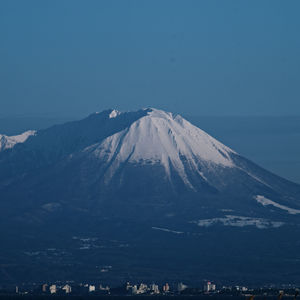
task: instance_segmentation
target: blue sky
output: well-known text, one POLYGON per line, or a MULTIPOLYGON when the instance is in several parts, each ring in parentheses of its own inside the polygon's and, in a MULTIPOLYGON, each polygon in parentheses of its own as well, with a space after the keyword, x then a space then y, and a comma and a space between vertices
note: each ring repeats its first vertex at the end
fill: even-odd
POLYGON ((0 116, 11 116, 20 114, 84 115, 111 107, 123 110, 131 110, 143 107, 157 107, 184 114, 198 115, 300 115, 300 17, 300 1, 253 0, 249 1, 212 0, 202 1, 150 0, 93 1, 59 0, 43 1, 1 0, 0 5, 0 116))

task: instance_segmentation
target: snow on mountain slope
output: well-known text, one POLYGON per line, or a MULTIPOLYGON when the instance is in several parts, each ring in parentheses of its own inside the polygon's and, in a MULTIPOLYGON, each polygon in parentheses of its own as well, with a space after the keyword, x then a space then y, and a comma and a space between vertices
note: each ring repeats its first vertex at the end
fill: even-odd
POLYGON ((32 130, 29 130, 19 135, 13 136, 0 135, 0 151, 7 149, 13 148, 16 144, 20 143, 24 143, 29 137, 36 134, 36 131, 32 130))
POLYGON ((110 114, 109 113, 109 118, 114 118, 121 114, 122 113, 116 110, 112 110, 110 114))
POLYGON ((256 201, 264 206, 272 206, 278 208, 287 212, 294 215, 296 214, 300 214, 300 210, 298 209, 291 208, 284 205, 282 205, 271 200, 261 195, 258 195, 254 197, 256 201))
POLYGON ((219 142, 181 117, 181 116, 155 109, 148 109, 147 115, 132 123, 130 127, 123 130, 107 138, 99 144, 92 146, 94 155, 98 158, 106 161, 109 165, 105 175, 108 182, 122 163, 126 162, 144 164, 162 164, 169 179, 170 177, 171 168, 174 168, 185 184, 191 188, 193 187, 188 178, 186 170, 187 168, 198 174, 205 180, 205 176, 201 170, 202 168, 211 169, 216 165, 229 168, 235 167, 230 156, 234 151, 219 142))
POLYGON ((201 227, 207 227, 218 224, 221 224, 225 226, 241 227, 250 226, 254 226, 259 229, 275 228, 279 228, 285 224, 283 222, 273 221, 267 219, 259 218, 254 218, 242 216, 228 215, 224 217, 218 218, 204 219, 196 221, 190 222, 196 224, 201 227))

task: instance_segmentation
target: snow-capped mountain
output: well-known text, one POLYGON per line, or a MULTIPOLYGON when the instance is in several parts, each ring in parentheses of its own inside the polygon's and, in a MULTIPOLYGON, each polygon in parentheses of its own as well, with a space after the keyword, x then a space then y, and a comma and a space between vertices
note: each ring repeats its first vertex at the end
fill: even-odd
MULTIPOLYGON (((82 262, 81 272, 84 268, 84 259, 88 257, 93 261, 98 256, 108 265, 119 264, 116 272, 127 272, 129 267, 137 277, 147 273, 157 274, 162 265, 167 278, 174 276, 173 265, 161 260, 164 255, 177 263, 179 273, 186 272, 193 278, 200 268, 205 276, 210 274, 206 261, 212 259, 219 276, 227 277, 225 270, 235 265, 254 268, 253 273, 265 276, 263 270, 259 270, 258 256, 267 256, 269 270, 276 266, 288 273, 287 266, 300 266, 300 218, 300 186, 277 176, 251 162, 178 115, 152 108, 132 112, 122 112, 110 110, 92 114, 85 119, 51 127, 47 129, 29 133, 30 138, 18 139, 19 145, 8 151, 0 151, 0 209, 3 214, 0 224, 0 228, 8 228, 10 232, 2 231, 2 239, 13 244, 16 229, 28 243, 37 243, 37 248, 59 243, 56 247, 63 247, 62 253, 73 253, 72 263, 82 262), (290 242, 290 263, 284 264, 286 252, 274 245, 274 241, 281 243, 290 242), (40 240, 28 241, 38 234, 40 240), (86 249, 84 256, 78 254, 82 249, 86 249), (83 245, 75 244, 80 240, 85 241, 83 245), (141 271, 141 265, 149 271, 141 271), (221 249, 215 246, 222 242, 221 249), (125 257, 121 261, 116 257, 125 257)), ((239 267, 233 267, 232 275, 240 277, 239 267)), ((33 248, 33 253, 43 253, 33 248)))
POLYGON ((30 136, 35 135, 36 131, 32 130, 29 130, 19 135, 11 136, 4 135, 0 134, 0 151, 2 151, 6 149, 10 149, 14 147, 16 144, 20 143, 24 143, 30 136))
MULTIPOLYGON (((43 187, 44 196, 37 201, 42 206, 47 204, 53 194, 58 199, 71 199, 76 192, 78 195, 85 194, 84 201, 79 205, 86 205, 88 201, 93 201, 97 205, 110 203, 107 199, 112 198, 118 201, 122 198, 135 199, 145 198, 152 202, 155 198, 157 205, 178 197, 197 198, 204 202, 209 198, 214 197, 223 199, 229 197, 231 202, 224 203, 226 209, 235 209, 249 207, 248 218, 251 211, 254 218, 266 214, 271 210, 280 213, 300 212, 299 196, 300 192, 299 186, 266 171, 241 156, 180 116, 157 109, 148 108, 133 112, 121 113, 113 109, 93 114, 83 120, 52 127, 38 132, 30 131, 18 136, 5 138, 5 148, 13 147, 14 143, 24 143, 12 153, 3 154, 0 164, 0 187, 9 188, 8 182, 15 188, 15 182, 21 185, 24 193, 34 183, 38 188, 43 187), (22 181, 19 181, 20 169, 22 173, 22 181), (57 179, 63 177, 63 182, 57 179), (49 174, 55 174, 48 178, 49 174)), ((196 205, 195 210, 200 209, 196 205)))
POLYGON ((174 116, 170 113, 155 109, 148 109, 146 115, 139 119, 123 130, 108 137, 100 143, 92 146, 94 156, 106 163, 108 167, 104 175, 107 181, 111 179, 114 175, 124 163, 162 165, 168 179, 171 179, 171 169, 176 172, 185 184, 192 189, 196 189, 189 180, 187 168, 201 177, 206 180, 203 169, 213 169, 214 166, 231 167, 235 166, 230 156, 234 151, 230 149, 213 138, 178 115, 174 116))
MULTIPOLYGON (((86 184, 90 184, 99 189, 99 195, 107 191, 111 194, 117 194, 120 189, 134 197, 140 197, 141 193, 147 196, 165 195, 160 198, 191 192, 205 194, 214 194, 227 193, 251 198, 254 204, 262 209, 261 203, 254 200, 259 195, 270 197, 283 205, 288 204, 299 208, 299 203, 296 196, 285 197, 286 192, 299 194, 299 186, 284 181, 280 178, 264 170, 242 157, 237 153, 178 115, 155 109, 144 109, 139 112, 139 117, 107 136, 75 153, 71 153, 65 163, 65 171, 71 166, 79 174, 88 169, 86 184)), ((113 117, 115 122, 123 121, 126 115, 114 110, 105 112, 110 121, 113 117)), ((78 182, 79 186, 84 182, 78 182)))

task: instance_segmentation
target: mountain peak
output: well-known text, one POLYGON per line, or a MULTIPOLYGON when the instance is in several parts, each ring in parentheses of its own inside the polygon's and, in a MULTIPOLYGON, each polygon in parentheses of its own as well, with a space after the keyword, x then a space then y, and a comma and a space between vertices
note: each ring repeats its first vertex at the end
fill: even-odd
POLYGON ((150 107, 142 109, 146 112, 147 112, 147 115, 153 117, 170 118, 172 118, 173 114, 171 112, 163 111, 165 110, 150 107))
POLYGON ((205 180, 205 176, 201 170, 202 168, 211 169, 216 165, 220 165, 224 167, 234 167, 230 155, 235 152, 219 142, 180 116, 162 110, 151 108, 144 109, 148 113, 141 117, 134 122, 127 128, 108 137, 94 148, 94 155, 99 159, 104 159, 108 165, 106 173, 106 179, 110 180, 118 170, 120 166, 126 162, 136 164, 158 165, 163 166, 167 177, 171 179, 171 169, 176 171, 185 184, 191 188, 194 188, 189 179, 187 169, 197 173, 205 180))

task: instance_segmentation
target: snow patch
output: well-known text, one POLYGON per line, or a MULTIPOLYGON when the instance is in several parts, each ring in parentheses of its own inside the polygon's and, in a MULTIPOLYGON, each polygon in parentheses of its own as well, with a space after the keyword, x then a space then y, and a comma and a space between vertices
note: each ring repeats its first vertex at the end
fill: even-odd
POLYGON ((184 232, 171 230, 166 228, 155 227, 151 227, 153 228, 151 229, 158 230, 171 233, 178 234, 184 234, 184 232))
POLYGON ((194 223, 201 227, 208 227, 213 225, 220 224, 226 226, 241 227, 250 226, 254 226, 259 229, 273 228, 277 228, 282 226, 285 224, 282 222, 276 222, 261 218, 254 218, 242 216, 228 215, 224 217, 207 219, 204 219, 196 221, 192 221, 191 223, 194 223))
POLYGON ((256 201, 264 206, 272 205, 273 206, 282 210, 284 210, 288 212, 290 214, 300 214, 300 210, 291 208, 277 203, 261 195, 258 195, 253 198, 256 200, 256 201))
POLYGON ((262 184, 270 188, 272 188, 271 186, 256 176, 246 171, 245 169, 239 168, 241 170, 245 172, 251 177, 262 184))
POLYGON ((33 130, 29 130, 19 135, 13 136, 0 135, 0 151, 13 148, 16 144, 20 143, 24 143, 29 137, 35 135, 37 131, 33 130))
POLYGON ((60 208, 61 206, 61 204, 57 203, 49 203, 45 204, 41 207, 45 210, 49 212, 53 212, 60 208))
POLYGON ((109 113, 109 118, 114 118, 121 114, 120 112, 116 110, 112 110, 110 114, 109 113))

